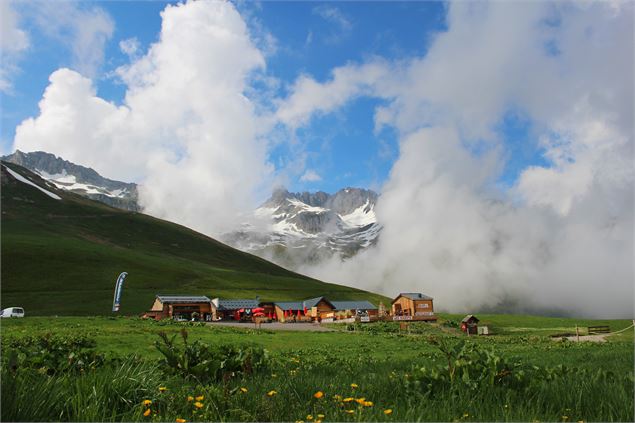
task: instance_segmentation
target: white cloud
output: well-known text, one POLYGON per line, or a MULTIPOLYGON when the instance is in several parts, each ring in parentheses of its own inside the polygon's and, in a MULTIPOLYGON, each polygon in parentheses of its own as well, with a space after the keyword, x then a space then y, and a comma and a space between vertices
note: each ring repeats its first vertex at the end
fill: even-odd
POLYGON ((300 181, 305 182, 314 182, 321 181, 322 177, 315 171, 311 169, 309 169, 301 176, 300 181))
POLYGON ((0 69, 0 92, 10 93, 12 87, 11 78, 14 73, 18 71, 17 62, 22 52, 28 49, 30 45, 29 37, 26 31, 20 28, 19 21, 20 19, 13 6, 14 2, 7 0, 0 2, 0 59, 1 64, 0 69))
POLYGON ((339 42, 352 31, 353 26, 350 20, 345 16, 341 10, 334 6, 326 5, 325 4, 313 8, 313 14, 318 15, 336 28, 328 33, 324 37, 324 41, 328 44, 335 44, 339 42))
POLYGON ((256 113, 255 105, 245 95, 252 73, 264 69, 263 55, 252 43, 245 23, 230 2, 192 2, 166 7, 162 14, 162 27, 159 41, 151 46, 146 54, 116 72, 127 86, 124 104, 119 107, 98 97, 90 80, 69 69, 61 69, 51 75, 50 83, 40 104, 40 116, 24 121, 16 130, 15 147, 24 151, 45 150, 75 162, 90 166, 109 177, 141 181, 140 200, 146 212, 181 223, 209 234, 217 234, 232 226, 239 212, 252 209, 256 191, 269 182, 271 169, 266 160, 266 142, 261 136, 269 130, 269 121, 256 113))
POLYGON ((104 52, 105 46, 113 34, 115 26, 111 16, 101 8, 96 6, 87 6, 86 3, 70 1, 34 1, 24 4, 24 13, 29 16, 41 31, 47 36, 57 40, 65 45, 72 52, 72 59, 69 65, 74 69, 86 76, 92 77, 96 75, 104 60, 104 52))
POLYGON ((125 39, 120 41, 119 44, 120 49, 123 53, 132 58, 135 58, 139 52, 140 44, 136 36, 131 38, 125 39))
POLYGON ((384 228, 378 246, 349 261, 304 269, 315 276, 375 289, 391 295, 400 290, 423 291, 435 297, 442 308, 461 312, 502 305, 527 310, 544 309, 607 317, 633 317, 633 137, 633 38, 632 3, 617 9, 607 4, 456 2, 448 8, 448 31, 438 35, 425 56, 398 63, 381 63, 380 72, 366 73, 369 64, 350 64, 334 70, 331 80, 321 83, 305 75, 297 80, 291 95, 279 105, 278 116, 293 129, 307 123, 314 114, 330 113, 358 96, 373 96, 386 101, 375 113, 376 130, 387 124, 397 129, 401 137, 399 157, 382 192, 376 213, 384 228), (505 140, 497 127, 510 109, 520 112, 533 123, 549 167, 527 167, 509 193, 494 189, 504 163, 505 140), (488 154, 477 156, 469 152, 473 142, 486 142, 488 154))

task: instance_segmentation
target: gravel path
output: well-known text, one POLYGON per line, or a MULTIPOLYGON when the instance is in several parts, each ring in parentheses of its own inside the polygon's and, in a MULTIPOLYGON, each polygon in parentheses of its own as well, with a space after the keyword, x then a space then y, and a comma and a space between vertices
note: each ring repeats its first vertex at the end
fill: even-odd
MULTIPOLYGON (((285 323, 274 322, 270 323, 261 323, 261 329, 273 330, 296 331, 330 332, 334 330, 317 324, 309 323, 285 323)), ((256 324, 252 323, 227 322, 215 322, 207 324, 211 326, 222 327, 234 327, 254 329, 256 324)))

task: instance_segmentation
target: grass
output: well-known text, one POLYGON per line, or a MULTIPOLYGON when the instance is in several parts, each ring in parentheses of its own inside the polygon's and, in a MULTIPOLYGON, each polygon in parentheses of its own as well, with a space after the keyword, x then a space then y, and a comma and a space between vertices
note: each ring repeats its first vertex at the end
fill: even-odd
MULTIPOLYGON (((377 331, 292 332, 256 330, 249 325, 239 328, 152 322, 134 318, 77 317, 12 319, 2 321, 2 339, 5 358, 10 340, 49 333, 64 337, 85 334, 95 339, 97 351, 105 353, 114 364, 78 375, 47 376, 38 372, 24 372, 12 377, 3 365, 2 390, 2 420, 174 421, 179 418, 195 421, 308 421, 307 416, 325 415, 325 421, 633 421, 633 331, 627 331, 631 337, 603 344, 553 341, 540 329, 529 335, 513 330, 516 323, 528 327, 527 320, 513 316, 492 316, 504 330, 491 337, 470 337, 469 344, 495 354, 505 361, 534 373, 533 366, 552 372, 550 376, 538 373, 528 378, 530 384, 522 389, 509 386, 479 386, 477 390, 462 382, 447 386, 440 383, 431 393, 418 384, 424 368, 429 369, 445 365, 446 357, 430 340, 430 335, 453 344, 468 338, 454 330, 440 325, 416 324, 412 334, 393 332, 390 326, 376 326, 377 331), (177 335, 183 328, 187 328, 189 344, 197 340, 209 345, 260 346, 270 351, 270 363, 266 370, 222 383, 201 384, 166 372, 159 360, 161 356, 154 346, 159 331, 177 335), (374 404, 367 406, 336 400, 335 396, 362 398, 374 404), (203 408, 197 410, 187 399, 188 395, 204 395, 203 408), (151 399, 151 414, 146 418, 141 401, 151 399), (551 370, 563 365, 569 370, 561 375, 551 370), (319 399, 312 396, 319 390, 325 395, 319 399), (38 397, 32 405, 24 398, 38 397), (266 394, 273 390, 277 392, 273 397, 266 394)), ((537 328, 568 327, 569 322, 549 318, 536 320, 537 328)), ((611 321, 611 326, 619 327, 625 322, 611 321)))
POLYGON ((239 251, 185 227, 138 213, 123 211, 45 185, 44 181, 24 168, 7 163, 12 168, 62 197, 61 201, 54 200, 34 188, 15 180, 2 170, 2 225, 1 232, 2 286, 0 307, 22 306, 29 315, 106 315, 110 313, 115 279, 122 270, 129 273, 123 293, 121 312, 132 316, 150 308, 156 294, 185 294, 232 298, 253 298, 259 294, 262 300, 295 300, 325 295, 335 299, 366 299, 374 302, 387 301, 385 297, 357 289, 320 281, 289 271, 255 256, 239 251))

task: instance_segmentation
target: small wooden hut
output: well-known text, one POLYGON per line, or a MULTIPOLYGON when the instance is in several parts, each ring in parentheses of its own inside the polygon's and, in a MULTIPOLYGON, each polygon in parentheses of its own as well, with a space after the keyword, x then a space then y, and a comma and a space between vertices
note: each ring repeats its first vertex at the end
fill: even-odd
POLYGON ((461 324, 461 330, 468 335, 474 335, 478 334, 478 324, 479 320, 476 316, 472 315, 467 315, 462 319, 461 324))

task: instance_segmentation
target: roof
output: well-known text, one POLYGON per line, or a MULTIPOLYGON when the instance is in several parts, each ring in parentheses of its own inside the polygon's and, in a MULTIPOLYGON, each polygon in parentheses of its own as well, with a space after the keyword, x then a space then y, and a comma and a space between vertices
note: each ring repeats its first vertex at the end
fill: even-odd
POLYGON ((293 302, 276 302, 275 305, 284 311, 291 310, 300 310, 304 309, 303 302, 299 301, 295 301, 293 302))
POLYGON ((212 301, 206 296, 183 296, 157 295, 156 298, 162 303, 208 303, 212 301))
POLYGON ((472 319, 474 319, 477 323, 479 320, 476 316, 472 315, 468 315, 464 317, 461 322, 466 323, 472 319))
POLYGON ((421 293, 400 293, 393 301, 393 302, 398 298, 402 296, 406 297, 412 300, 433 300, 433 298, 428 296, 421 293))
POLYGON ((219 299, 218 304, 218 310, 230 310, 247 309, 251 309, 259 307, 259 301, 252 299, 239 299, 225 300, 219 299))
POLYGON ((331 302, 335 309, 336 310, 374 310, 378 307, 367 301, 363 301, 333 301, 331 302))
POLYGON ((303 305, 309 308, 316 306, 322 300, 333 306, 332 302, 322 296, 318 297, 309 299, 303 301, 303 305))

